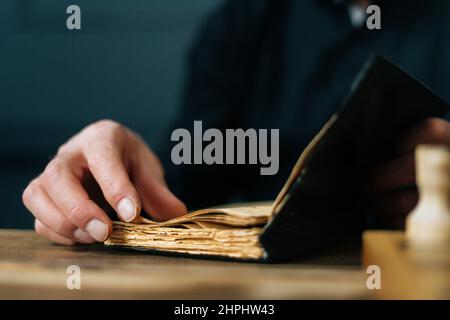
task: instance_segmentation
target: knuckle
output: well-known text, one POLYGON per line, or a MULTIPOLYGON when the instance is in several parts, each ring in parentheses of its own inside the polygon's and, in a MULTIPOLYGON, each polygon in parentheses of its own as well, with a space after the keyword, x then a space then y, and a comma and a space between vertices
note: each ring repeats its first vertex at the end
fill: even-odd
POLYGON ((103 119, 105 120, 100 120, 96 122, 92 125, 92 128, 94 132, 99 132, 104 133, 115 136, 123 133, 124 131, 124 127, 119 123, 115 121, 107 119, 103 119))
POLYGON ((25 189, 22 194, 22 201, 25 205, 29 205, 31 203, 33 196, 33 192, 34 192, 32 184, 30 183, 25 189))
POLYGON ((438 118, 430 118, 426 120, 425 121, 425 129, 426 133, 433 141, 437 141, 438 142, 448 137, 450 131, 448 123, 438 118))
POLYGON ((37 183, 37 179, 31 181, 25 189, 22 194, 22 199, 23 203, 27 206, 33 201, 34 196, 36 193, 37 183))
POLYGON ((103 144, 101 145, 96 145, 95 148, 91 148, 89 152, 86 155, 87 164, 91 169, 102 173, 102 175, 107 175, 103 177, 108 179, 112 183, 113 183, 116 172, 113 172, 110 168, 116 164, 123 165, 121 161, 122 157, 120 153, 120 149, 110 144, 103 144))
POLYGON ((126 135, 127 129, 120 124, 114 121, 110 120, 101 120, 88 127, 85 137, 83 145, 83 149, 87 154, 91 153, 108 152, 114 151, 117 147, 123 145, 124 140, 126 140, 126 135))
POLYGON ((83 226, 87 216, 87 214, 89 211, 89 207, 88 200, 86 200, 78 202, 68 209, 67 214, 68 219, 73 223, 78 226, 83 226))
POLYGON ((126 187, 122 182, 117 181, 109 183, 105 192, 105 196, 110 203, 116 203, 122 198, 126 195, 130 193, 131 192, 126 192, 128 191, 126 187))
POLYGON ((94 125, 99 126, 107 126, 105 127, 113 126, 119 124, 115 121, 110 119, 103 119, 99 120, 95 122, 94 121, 94 125))
POLYGON ((108 159, 110 159, 114 156, 114 152, 112 148, 105 146, 100 149, 99 151, 98 149, 94 152, 91 153, 88 157, 87 161, 90 168, 92 168, 100 170, 106 166, 108 162, 108 159))
POLYGON ((60 155, 68 153, 68 149, 69 149, 68 143, 65 143, 63 144, 58 148, 57 155, 60 155))
POLYGON ((93 168, 101 167, 104 161, 103 157, 101 156, 103 155, 98 152, 94 152, 89 156, 87 160, 88 160, 89 167, 95 167, 93 168))
POLYGON ((71 223, 64 219, 58 219, 55 223, 53 231, 57 233, 65 236, 71 238, 75 229, 71 223))
POLYGON ((61 162, 56 158, 52 160, 48 163, 48 164, 44 170, 44 177, 45 175, 46 179, 51 180, 57 179, 60 175, 62 170, 63 170, 63 166, 61 162))
POLYGON ((42 235, 43 235, 44 231, 43 225, 36 219, 35 218, 34 228, 36 233, 42 235))

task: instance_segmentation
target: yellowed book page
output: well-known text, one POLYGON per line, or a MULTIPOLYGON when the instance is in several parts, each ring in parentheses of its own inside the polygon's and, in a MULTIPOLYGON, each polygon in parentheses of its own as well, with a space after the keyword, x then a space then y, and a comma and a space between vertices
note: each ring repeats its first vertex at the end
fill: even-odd
POLYGON ((255 227, 247 228, 218 228, 214 225, 205 225, 199 228, 193 227, 192 223, 179 225, 175 227, 165 227, 131 223, 119 222, 114 222, 112 235, 105 241, 105 245, 112 246, 117 246, 141 249, 149 249, 170 252, 186 253, 196 255, 210 255, 236 258, 259 259, 263 257, 264 251, 258 241, 262 228, 255 227))
POLYGON ((220 224, 239 227, 248 227, 260 225, 264 225, 268 220, 271 214, 271 202, 260 202, 256 203, 234 204, 218 207, 203 209, 191 212, 183 216, 162 222, 155 221, 141 217, 134 223, 143 224, 158 227, 164 227, 175 226, 191 222, 220 224))
POLYGON ((333 115, 325 124, 321 129, 315 136, 303 151, 297 161, 292 170, 290 175, 287 180, 282 189, 277 196, 271 208, 271 215, 276 214, 283 203, 287 200, 286 195, 301 173, 302 169, 303 171, 304 164, 310 153, 321 139, 334 122, 337 120, 338 115, 333 115))

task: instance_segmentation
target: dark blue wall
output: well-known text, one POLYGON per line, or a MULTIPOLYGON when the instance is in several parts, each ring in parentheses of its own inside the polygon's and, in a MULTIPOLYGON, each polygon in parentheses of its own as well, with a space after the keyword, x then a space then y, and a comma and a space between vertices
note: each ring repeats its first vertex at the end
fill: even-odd
POLYGON ((179 105, 181 88, 183 83, 185 54, 203 19, 221 0, 74 0, 0 0, 0 195, 2 206, 0 213, 0 228, 32 227, 33 219, 21 205, 21 193, 28 180, 39 173, 61 143, 90 122, 104 118, 110 118, 121 122, 142 134, 151 145, 158 150, 163 142, 163 136, 179 105), (82 12, 82 31, 69 31, 66 27, 66 7, 71 4, 80 5, 82 12))

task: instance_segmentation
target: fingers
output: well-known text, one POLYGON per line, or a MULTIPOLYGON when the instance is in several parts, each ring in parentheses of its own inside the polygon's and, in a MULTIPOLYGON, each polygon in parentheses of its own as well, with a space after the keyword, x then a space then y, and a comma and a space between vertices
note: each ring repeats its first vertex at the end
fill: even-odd
POLYGON ((400 154, 412 152, 414 151, 416 146, 420 144, 442 144, 450 146, 450 123, 445 120, 437 118, 428 118, 410 130, 399 140, 397 148, 400 154))
POLYGON ((140 150, 138 160, 139 166, 132 168, 136 186, 143 202, 143 207, 147 213, 157 220, 166 220, 183 215, 187 213, 186 205, 173 194, 168 188, 164 180, 163 171, 158 159, 156 157, 147 147, 140 150))
POLYGON ((155 180, 149 179, 140 179, 139 188, 146 212, 155 219, 161 221, 168 220, 183 215, 187 213, 187 209, 184 203, 179 200, 166 186, 155 182, 155 180))
POLYGON ((67 238, 72 239, 75 231, 77 227, 68 220, 59 210, 54 204, 47 194, 38 183, 37 181, 34 181, 26 188, 23 194, 23 201, 28 210, 32 212, 36 219, 53 230, 57 233, 67 238))
POLYGON ((390 192, 377 197, 372 205, 373 213, 378 225, 381 227, 391 229, 403 229, 406 221, 406 216, 416 207, 418 200, 418 194, 416 190, 407 190, 401 191, 390 192))
POLYGON ((386 163, 374 170, 372 181, 372 191, 375 195, 374 211, 379 219, 386 227, 403 228, 406 215, 413 210, 417 203, 418 199, 418 195, 415 189, 406 190, 404 189, 415 185, 415 166, 414 151, 417 145, 422 144, 437 144, 450 145, 450 123, 442 119, 436 118, 428 118, 407 132, 398 142, 397 149, 400 157, 386 163))
POLYGON ((81 243, 86 244, 96 242, 88 233, 72 224, 59 210, 42 187, 39 184, 38 180, 36 179, 26 188, 23 194, 23 201, 28 210, 33 213, 36 219, 37 220, 55 233, 64 238, 81 243))
POLYGON ((389 217, 397 215, 405 216, 414 209, 417 204, 418 200, 418 192, 414 189, 410 189, 412 190, 396 191, 387 193, 380 196, 376 198, 374 206, 375 212, 376 212, 385 217, 389 217))
POLYGON ((115 210, 121 219, 128 222, 135 220, 139 214, 141 209, 141 204, 139 195, 129 178, 121 153, 121 150, 112 143, 94 143, 89 149, 83 151, 90 171, 99 185, 107 201, 115 210))
POLYGON ((65 245, 75 245, 76 243, 74 240, 64 237, 56 233, 42 223, 38 220, 36 218, 35 223, 35 232, 54 242, 65 245))
POLYGON ((26 208, 33 213, 37 221, 53 231, 52 233, 57 234, 65 239, 67 239, 81 243, 92 243, 96 241, 85 231, 77 227, 73 224, 62 214, 36 179, 32 182, 29 185, 25 190, 22 197, 26 208))
POLYGON ((75 237, 77 242, 70 238, 65 237, 55 232, 37 219, 35 221, 35 231, 39 234, 54 242, 65 245, 74 245, 78 242, 79 243, 91 243, 96 241, 92 239, 87 232, 80 229, 75 230, 75 237))
POLYGON ((50 198, 62 214, 73 224, 79 228, 86 231, 97 241, 102 242, 106 240, 111 230, 111 222, 106 214, 91 200, 86 192, 81 185, 79 178, 74 174, 69 161, 59 157, 51 161, 47 166, 42 175, 42 185, 48 194, 50 198))
POLYGON ((36 231, 54 241, 64 244, 102 242, 107 239, 112 229, 111 222, 105 212, 111 206, 122 220, 131 221, 137 219, 142 206, 156 219, 165 220, 187 213, 186 206, 174 195, 170 192, 165 183, 162 167, 158 159, 140 138, 129 130, 112 121, 106 120, 91 124, 59 148, 57 156, 49 163, 42 174, 25 189, 22 200, 36 218, 36 231), (101 210, 99 205, 104 205, 105 211, 101 210))
POLYGON ((409 187, 415 185, 415 159, 413 153, 409 153, 399 158, 397 158, 386 163, 375 169, 373 173, 372 188, 372 192, 376 194, 409 187))
POLYGON ((373 182, 374 192, 379 193, 406 187, 415 184, 415 171, 414 150, 417 145, 426 143, 433 144, 439 144, 450 145, 450 123, 442 119, 436 118, 428 118, 407 132, 398 142, 397 149, 401 156, 379 167, 374 171, 373 178, 373 182))

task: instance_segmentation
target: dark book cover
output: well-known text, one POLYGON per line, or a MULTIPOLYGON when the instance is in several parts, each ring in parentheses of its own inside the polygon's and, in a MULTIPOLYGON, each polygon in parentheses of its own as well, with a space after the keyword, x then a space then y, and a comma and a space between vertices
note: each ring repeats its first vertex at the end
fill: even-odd
POLYGON ((402 134, 419 122, 429 117, 443 117, 450 105, 405 71, 380 55, 372 55, 357 76, 348 95, 339 111, 334 115, 335 119, 310 151, 303 164, 301 172, 289 190, 286 198, 278 212, 265 227, 260 237, 260 241, 266 252, 266 261, 274 261, 294 257, 337 242, 354 237, 360 237, 365 225, 367 214, 367 204, 365 191, 365 180, 376 166, 394 157, 394 145, 402 134))

